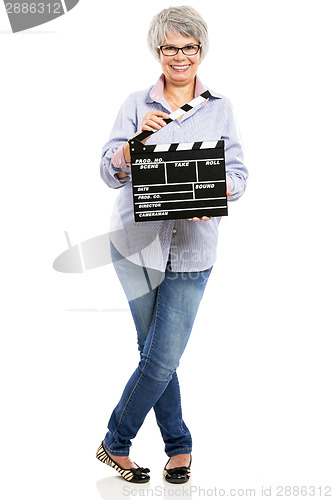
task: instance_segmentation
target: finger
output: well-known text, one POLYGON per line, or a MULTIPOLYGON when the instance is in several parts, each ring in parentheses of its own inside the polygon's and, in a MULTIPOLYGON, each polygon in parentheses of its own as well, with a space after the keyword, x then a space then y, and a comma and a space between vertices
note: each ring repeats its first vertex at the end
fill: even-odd
POLYGON ((152 111, 151 114, 157 116, 157 117, 168 118, 169 116, 169 114, 161 111, 152 111))
POLYGON ((203 218, 195 217, 191 219, 187 219, 189 220, 200 221, 204 220, 202 221, 207 221, 211 219, 212 217, 205 216, 201 217, 203 218))
POLYGON ((162 126, 166 126, 166 122, 162 119, 164 118, 166 119, 170 116, 166 113, 162 112, 155 112, 158 114, 156 114, 153 112, 148 112, 142 119, 147 121, 150 120, 156 123, 158 123, 162 126))
POLYGON ((141 129, 143 132, 143 130, 147 131, 151 131, 155 130, 153 128, 148 126, 149 125, 144 124, 145 125, 142 125, 141 129))
POLYGON ((166 124, 166 123, 163 118, 168 118, 168 116, 164 117, 161 117, 153 115, 148 117, 150 118, 150 119, 159 123, 167 125, 166 124))
POLYGON ((226 195, 227 193, 227 197, 231 196, 232 194, 228 189, 226 195))
POLYGON ((157 122, 151 119, 144 119, 142 123, 142 128, 148 130, 156 129, 158 130, 162 128, 162 125, 161 125, 157 122))
POLYGON ((161 118, 154 116, 150 116, 146 118, 153 123, 159 126, 159 129, 162 126, 166 126, 166 122, 161 118))
POLYGON ((167 124, 162 118, 158 118, 157 116, 158 124, 159 122, 162 126, 166 126, 167 124))
POLYGON ((151 131, 155 132, 161 128, 162 127, 153 122, 145 120, 142 124, 142 125, 141 129, 144 130, 151 131))

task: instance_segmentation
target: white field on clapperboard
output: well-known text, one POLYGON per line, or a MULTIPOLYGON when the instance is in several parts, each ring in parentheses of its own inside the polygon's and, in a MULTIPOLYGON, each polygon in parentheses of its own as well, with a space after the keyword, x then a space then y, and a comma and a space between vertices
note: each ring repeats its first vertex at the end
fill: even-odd
POLYGON ((146 36, 151 18, 170 2, 86 2, 82 0, 70 12, 47 24, 13 36, 2 4, 0 11, 1 77, 1 132, 2 294, 1 334, 2 422, 0 429, 2 461, 1 498, 105 500, 139 496, 159 496, 158 488, 167 487, 162 495, 191 497, 231 495, 231 487, 245 498, 245 489, 255 489, 256 497, 295 497, 298 490, 317 499, 328 495, 332 481, 332 318, 331 314, 332 252, 332 182, 331 137, 332 95, 331 49, 332 45, 331 2, 242 0, 190 2, 207 20, 211 47, 197 74, 207 86, 231 99, 235 111, 250 175, 245 196, 229 205, 229 214, 220 224, 218 257, 205 292, 190 339, 178 369, 182 394, 183 416, 193 436, 192 480, 181 494, 161 477, 167 459, 153 410, 148 415, 131 448, 131 457, 140 465, 151 469, 151 483, 131 489, 115 472, 95 459, 95 452, 106 431, 108 419, 138 361, 135 331, 126 299, 111 264, 76 274, 55 272, 52 261, 69 247, 108 232, 112 209, 118 192, 107 188, 99 174, 100 155, 120 107, 130 93, 151 86, 160 76, 160 68, 147 49, 146 36))

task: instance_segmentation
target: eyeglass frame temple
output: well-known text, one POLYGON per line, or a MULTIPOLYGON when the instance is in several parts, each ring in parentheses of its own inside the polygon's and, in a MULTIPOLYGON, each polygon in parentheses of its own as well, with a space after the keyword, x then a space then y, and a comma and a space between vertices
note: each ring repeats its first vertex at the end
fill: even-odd
MULTIPOLYGON (((171 46, 173 47, 177 49, 177 51, 174 55, 178 55, 180 49, 182 51, 183 55, 185 55, 187 54, 184 54, 183 49, 189 45, 194 45, 198 47, 198 51, 196 52, 197 53, 192 55, 196 55, 202 47, 202 44, 189 44, 182 47, 171 46)), ((157 46, 158 49, 162 51, 163 55, 165 55, 162 50, 165 46, 166 47, 171 45, 166 44, 168 45, 163 45, 157 46)), ((171 57, 174 56, 172 55, 168 55, 171 57)), ((166 55, 167 57, 169 56, 167 55, 166 55)))

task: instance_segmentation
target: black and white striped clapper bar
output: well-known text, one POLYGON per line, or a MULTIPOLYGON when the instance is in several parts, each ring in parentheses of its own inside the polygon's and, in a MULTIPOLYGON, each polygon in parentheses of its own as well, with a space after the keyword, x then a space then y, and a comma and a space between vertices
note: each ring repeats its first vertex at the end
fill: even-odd
MULTIPOLYGON (((157 131, 144 131, 128 141, 130 146, 133 195, 135 221, 139 222, 156 220, 179 219, 207 216, 228 216, 226 188, 226 181, 223 140, 204 142, 164 144, 154 145, 144 145, 141 141, 157 131)), ((206 91, 171 114, 165 121, 169 123, 200 104, 210 97, 210 92, 206 91)))

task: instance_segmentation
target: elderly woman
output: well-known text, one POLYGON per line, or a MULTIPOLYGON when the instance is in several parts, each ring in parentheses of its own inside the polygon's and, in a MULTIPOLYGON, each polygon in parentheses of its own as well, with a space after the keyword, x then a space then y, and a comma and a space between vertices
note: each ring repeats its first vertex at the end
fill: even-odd
POLYGON ((243 163, 243 155, 233 111, 229 99, 209 89, 211 97, 200 105, 167 125, 164 120, 174 111, 207 90, 197 75, 198 68, 208 49, 207 27, 201 16, 191 7, 172 7, 162 11, 152 19, 147 43, 161 65, 162 75, 150 89, 132 93, 121 107, 109 140, 103 149, 101 177, 109 187, 120 189, 113 213, 110 235, 112 260, 127 297, 137 332, 140 361, 127 383, 119 401, 111 414, 106 435, 97 451, 97 458, 117 470, 129 482, 145 482, 149 480, 148 469, 140 467, 129 458, 129 449, 147 414, 153 408, 169 459, 163 470, 165 480, 176 483, 186 482, 190 476, 192 441, 190 431, 183 419, 179 384, 176 370, 189 338, 204 290, 216 258, 216 249, 220 217, 203 216, 187 219, 134 222, 131 182, 129 139, 142 131, 159 131, 147 138, 147 144, 224 140, 227 181, 227 193, 229 201, 238 199, 244 192, 248 173, 243 163))

